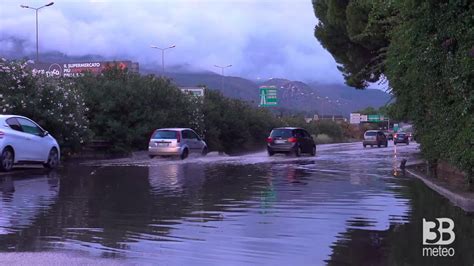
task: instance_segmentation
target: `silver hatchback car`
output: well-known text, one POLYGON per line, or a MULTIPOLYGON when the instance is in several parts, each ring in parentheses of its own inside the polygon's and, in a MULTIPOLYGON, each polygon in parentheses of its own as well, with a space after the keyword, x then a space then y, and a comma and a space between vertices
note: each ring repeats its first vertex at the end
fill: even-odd
POLYGON ((156 129, 150 138, 148 150, 150 159, 156 156, 178 156, 182 159, 187 158, 190 153, 198 153, 202 155, 206 155, 208 151, 207 145, 196 132, 188 128, 164 128, 160 129, 156 129))
POLYGON ((32 120, 26 117, 17 115, 0 115, 0 171, 10 171, 15 164, 26 164, 24 163, 42 164, 48 168, 54 168, 58 166, 60 161, 60 148, 54 137, 32 120))

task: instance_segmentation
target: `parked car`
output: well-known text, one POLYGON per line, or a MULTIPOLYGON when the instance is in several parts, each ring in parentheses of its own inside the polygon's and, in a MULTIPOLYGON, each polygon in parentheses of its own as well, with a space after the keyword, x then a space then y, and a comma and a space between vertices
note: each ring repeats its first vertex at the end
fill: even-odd
POLYGON ((383 131, 377 130, 369 130, 364 133, 363 147, 365 148, 369 144, 372 148, 375 144, 379 147, 383 146, 387 147, 388 145, 388 141, 386 136, 383 131))
POLYGON ((56 139, 34 121, 26 117, 15 115, 0 115, 0 171, 10 171, 15 164, 42 164, 47 168, 54 168, 58 166, 60 161, 60 149, 56 139))
POLYGON ((398 133, 395 135, 394 142, 395 146, 398 143, 404 143, 408 145, 409 145, 409 135, 406 133, 398 133))
POLYGON ((198 153, 202 155, 206 155, 208 151, 208 148, 206 143, 196 132, 189 128, 164 128, 160 129, 156 129, 152 134, 149 142, 149 146, 148 150, 150 159, 156 156, 178 156, 182 159, 187 158, 190 153, 198 153))
POLYGON ((317 155, 316 154, 316 145, 313 139, 309 133, 305 129, 301 128, 289 127, 284 127, 280 128, 276 128, 271 131, 270 135, 267 139, 267 150, 269 157, 277 153, 287 153, 285 154, 293 153, 299 157, 303 153, 307 153, 313 156, 317 155))

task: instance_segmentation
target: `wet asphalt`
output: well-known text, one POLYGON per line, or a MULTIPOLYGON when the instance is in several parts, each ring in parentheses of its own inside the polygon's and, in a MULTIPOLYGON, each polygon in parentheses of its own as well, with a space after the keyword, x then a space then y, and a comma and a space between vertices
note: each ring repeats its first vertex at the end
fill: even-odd
POLYGON ((413 161, 418 160, 419 146, 415 144, 363 149, 361 143, 343 144, 319 145, 316 156, 295 157, 283 155, 269 157, 264 151, 240 156, 229 156, 212 153, 205 157, 195 155, 185 160, 170 158, 148 159, 144 154, 131 158, 67 164, 54 171, 39 169, 21 169, 9 174, 0 174, 0 264, 39 265, 63 264, 140 265, 351 265, 473 265, 474 218, 471 214, 465 213, 415 179, 405 176, 398 167, 402 159, 413 161), (428 258, 421 256, 422 218, 451 217, 455 222, 456 241, 454 245, 456 256, 449 258, 428 258))

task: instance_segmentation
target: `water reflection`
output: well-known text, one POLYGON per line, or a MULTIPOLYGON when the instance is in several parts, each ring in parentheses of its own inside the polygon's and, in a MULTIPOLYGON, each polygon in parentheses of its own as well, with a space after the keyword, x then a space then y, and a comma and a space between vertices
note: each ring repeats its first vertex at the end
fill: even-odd
POLYGON ((43 210, 48 208, 56 199, 59 189, 59 176, 54 172, 31 174, 24 178, 19 179, 12 175, 0 176, 0 235, 5 235, 22 229, 28 227, 43 210))
MULTIPOLYGON (((88 167, 68 166, 56 172, 56 176, 41 176, 31 179, 20 180, 4 178, 1 183, 2 193, 0 224, 4 232, 0 237, 0 251, 41 251, 45 250, 64 251, 82 251, 93 256, 124 259, 127 263, 174 264, 274 264, 279 265, 304 264, 424 264, 417 251, 421 240, 421 219, 442 216, 456 218, 456 250, 467 254, 473 237, 473 220, 428 189, 412 180, 392 178, 394 155, 391 150, 373 149, 364 154, 364 161, 353 157, 361 151, 338 148, 312 160, 245 165, 229 164, 170 163, 147 167, 88 167)), ((474 261, 471 255, 464 255, 455 261, 459 265, 474 261)))

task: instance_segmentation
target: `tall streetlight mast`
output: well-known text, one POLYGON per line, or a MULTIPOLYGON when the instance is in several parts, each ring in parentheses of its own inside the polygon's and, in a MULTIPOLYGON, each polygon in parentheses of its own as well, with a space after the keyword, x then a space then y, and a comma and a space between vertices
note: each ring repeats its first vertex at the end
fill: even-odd
POLYGON ((168 46, 170 47, 161 48, 154 45, 150 45, 151 48, 161 50, 162 56, 162 74, 163 78, 165 74, 164 59, 164 51, 168 49, 175 48, 176 46, 177 45, 168 46))
POLYGON ((21 8, 25 8, 35 10, 36 18, 36 62, 39 62, 39 56, 38 33, 38 11, 43 8, 46 7, 51 6, 55 3, 53 2, 51 2, 47 4, 37 8, 32 7, 25 5, 20 5, 21 8))
POLYGON ((224 69, 232 66, 231 64, 226 66, 223 66, 213 65, 218 68, 221 68, 221 91, 223 91, 224 83, 224 69))

